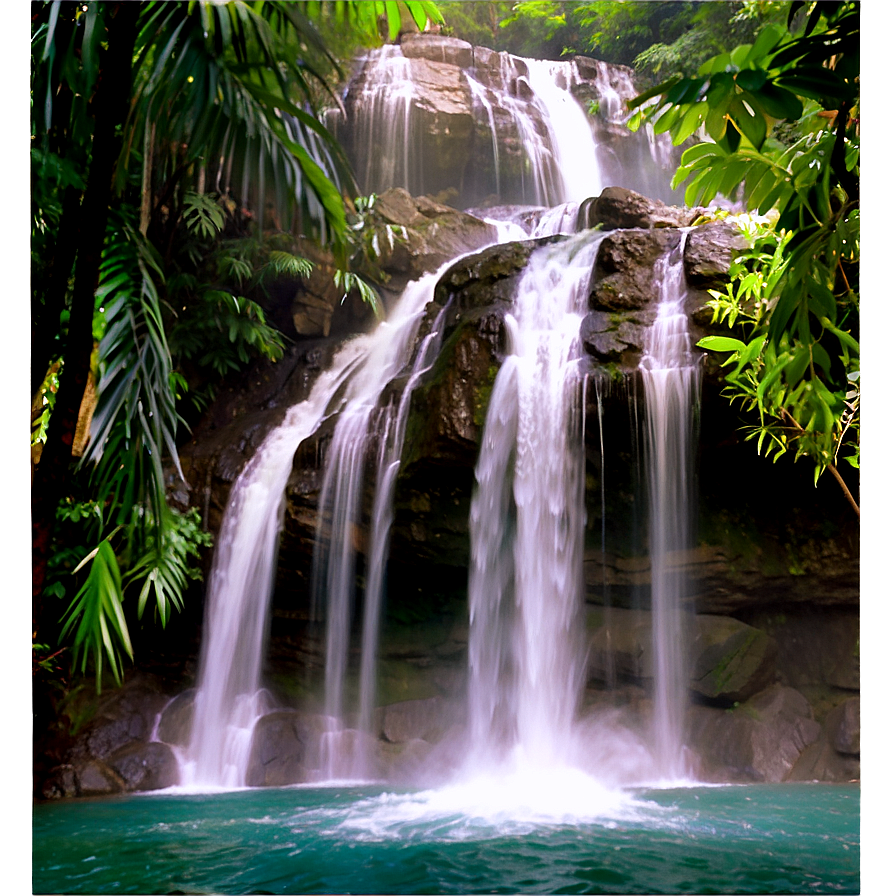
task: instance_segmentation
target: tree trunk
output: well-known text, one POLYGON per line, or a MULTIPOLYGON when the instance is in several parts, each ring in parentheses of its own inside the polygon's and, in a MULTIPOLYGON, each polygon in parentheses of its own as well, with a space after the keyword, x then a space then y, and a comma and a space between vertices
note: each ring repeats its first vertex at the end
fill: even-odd
MULTIPOLYGON (((56 509, 70 484, 72 449, 79 410, 89 374, 95 294, 112 190, 113 175, 121 147, 121 128, 127 119, 132 75, 132 61, 137 31, 136 26, 142 3, 121 2, 114 5, 107 18, 107 49, 102 52, 96 91, 90 103, 95 123, 90 166, 75 235, 77 249, 67 345, 56 401, 45 444, 32 486, 33 616, 35 630, 45 621, 41 598, 45 580, 56 509)), ((60 297, 47 295, 48 306, 58 305, 60 297)))

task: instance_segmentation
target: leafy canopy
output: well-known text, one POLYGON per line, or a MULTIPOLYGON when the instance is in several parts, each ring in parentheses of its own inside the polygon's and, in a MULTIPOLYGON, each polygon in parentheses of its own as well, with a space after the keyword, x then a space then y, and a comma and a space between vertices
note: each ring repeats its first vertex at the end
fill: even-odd
POLYGON ((718 194, 741 201, 747 209, 770 214, 770 222, 748 230, 753 248, 735 260, 727 293, 713 293, 714 319, 742 332, 744 338, 708 336, 700 346, 727 353, 729 395, 759 419, 748 431, 760 450, 776 459, 788 452, 813 459, 815 482, 824 470, 831 470, 857 511, 858 507, 835 466, 843 447, 848 446, 846 461, 858 467, 859 346, 858 341, 859 183, 859 12, 857 2, 811 3, 793 2, 790 7, 787 26, 768 24, 753 42, 707 60, 694 77, 670 79, 631 100, 633 129, 650 120, 657 132, 669 132, 675 145, 701 133, 709 138, 686 149, 672 184, 688 183, 684 196, 689 204, 710 203, 718 194))

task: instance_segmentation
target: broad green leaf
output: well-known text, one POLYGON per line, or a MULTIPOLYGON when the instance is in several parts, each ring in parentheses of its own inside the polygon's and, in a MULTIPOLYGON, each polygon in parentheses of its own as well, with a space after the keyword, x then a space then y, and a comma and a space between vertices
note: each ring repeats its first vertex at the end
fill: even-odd
POLYGON ((787 36, 787 30, 781 26, 773 23, 765 26, 755 39, 748 55, 746 61, 754 64, 758 63, 771 52, 774 47, 779 43, 781 39, 787 36))
POLYGON ((764 71, 753 69, 748 69, 738 72, 735 76, 735 82, 740 89, 744 91, 755 91, 760 89, 765 83, 767 79, 767 75, 764 71))
POLYGON ((748 346, 742 341, 733 337, 715 336, 707 336, 697 342, 697 346, 703 348, 714 351, 742 351, 748 346))
POLYGON ((740 131, 757 150, 761 149, 766 137, 766 123, 764 117, 760 115, 746 103, 743 97, 736 97, 729 108, 729 112, 740 131))
POLYGON ((748 92, 757 103, 758 107, 774 118, 797 121, 803 114, 803 105, 799 98, 792 92, 772 82, 765 82, 760 89, 748 92))

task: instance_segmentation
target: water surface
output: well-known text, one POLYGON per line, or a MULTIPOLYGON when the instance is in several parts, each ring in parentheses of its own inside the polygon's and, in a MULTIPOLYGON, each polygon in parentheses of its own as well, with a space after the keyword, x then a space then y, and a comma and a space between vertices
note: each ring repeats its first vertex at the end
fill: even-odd
POLYGON ((579 804, 567 811, 552 803, 544 807, 520 792, 516 805, 505 811, 484 797, 474 806, 462 787, 412 793, 350 784, 342 787, 263 789, 206 795, 160 794, 35 805, 33 816, 33 889, 35 893, 697 893, 856 893, 859 889, 859 787, 852 785, 758 785, 634 791, 605 800, 593 812, 579 804))

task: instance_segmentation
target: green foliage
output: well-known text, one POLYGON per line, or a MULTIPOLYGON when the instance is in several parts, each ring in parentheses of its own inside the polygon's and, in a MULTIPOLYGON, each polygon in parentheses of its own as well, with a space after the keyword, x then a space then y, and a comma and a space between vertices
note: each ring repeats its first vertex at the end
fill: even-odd
POLYGON ((142 618, 147 601, 152 594, 155 599, 154 614, 165 628, 173 608, 179 611, 183 610, 183 595, 190 579, 197 580, 201 578, 200 572, 193 562, 200 557, 201 548, 211 546, 212 540, 211 535, 202 530, 198 512, 194 507, 184 515, 166 508, 162 523, 159 527, 160 539, 149 540, 145 551, 128 570, 125 584, 143 582, 138 601, 137 612, 138 618, 142 618))
POLYGON ((194 360, 202 367, 222 376, 231 371, 242 369, 256 355, 276 361, 282 356, 285 343, 282 334, 267 323, 263 309, 253 300, 219 289, 203 289, 194 297, 188 312, 174 326, 171 337, 172 349, 176 357, 194 360))
POLYGON ((117 558, 108 541, 104 539, 86 560, 92 560, 89 576, 64 614, 61 638, 73 631, 72 653, 74 665, 80 664, 80 672, 84 675, 89 657, 93 659, 96 672, 97 689, 101 689, 101 682, 104 657, 108 660, 109 667, 117 683, 121 683, 123 653, 132 660, 133 650, 121 603, 122 595, 122 581, 117 558))
POLYGON ((201 237, 213 238, 222 231, 226 220, 224 211, 210 195, 190 191, 186 193, 183 200, 184 206, 183 218, 188 231, 194 235, 201 237))
POLYGON ((156 519, 162 518, 165 501, 165 480, 161 458, 167 452, 179 472, 175 436, 179 419, 171 390, 171 364, 157 284, 162 277, 160 261, 152 246, 121 216, 114 221, 100 269, 100 283, 96 292, 97 302, 108 323, 99 348, 100 374, 97 405, 92 418, 89 445, 80 463, 96 465, 95 479, 99 503, 114 506, 116 525, 128 522, 136 505, 145 503, 156 519))
MULTIPOLYGON (((202 577, 197 563, 201 550, 211 545, 211 536, 202 530, 198 511, 194 508, 182 514, 165 506, 162 518, 157 522, 142 508, 135 510, 129 526, 116 526, 67 575, 74 576, 89 565, 88 574, 63 615, 62 638, 72 634, 71 653, 73 666, 84 675, 90 663, 95 671, 97 692, 101 691, 103 667, 106 663, 120 685, 124 658, 133 659, 133 648, 125 608, 128 593, 137 592, 136 619, 142 619, 148 600, 155 602, 153 616, 165 627, 173 610, 182 611, 184 593, 190 581, 202 577), (135 531, 141 532, 141 538, 135 538, 135 531)), ((104 526, 98 505, 66 502, 60 507, 60 517, 87 524, 80 530, 86 539, 95 531, 98 516, 100 532, 104 526)), ((68 548, 71 555, 84 549, 68 548)), ((64 594, 64 587, 51 593, 64 594)))
MULTIPOLYGON (((753 247, 734 261, 727 292, 711 291, 713 320, 744 332, 746 341, 728 337, 708 336, 697 344, 711 351, 731 353, 722 366, 734 366, 726 377, 728 395, 759 421, 747 428, 747 439, 756 441, 757 449, 776 460, 789 451, 795 459, 805 455, 813 460, 816 481, 825 468, 835 465, 842 450, 848 463, 858 467, 859 395, 858 342, 825 314, 831 309, 848 320, 852 315, 842 300, 825 296, 826 308, 812 294, 818 291, 817 279, 808 279, 806 297, 811 326, 801 325, 795 332, 785 327, 777 341, 769 325, 780 302, 775 300, 780 279, 793 276, 786 248, 791 237, 768 226, 754 226, 751 234, 753 247)), ((844 236, 858 258, 858 210, 839 231, 837 240, 844 236)), ((815 277, 825 274, 822 265, 816 264, 815 277)), ((842 245, 836 246, 836 254, 842 258, 842 245)))
POLYGON ((748 235, 753 247, 734 261, 727 291, 712 293, 713 320, 743 332, 741 341, 714 336, 700 342, 706 350, 731 352, 723 366, 735 365, 726 377, 729 396, 757 419, 747 430, 759 450, 775 460, 788 453, 813 459, 815 481, 828 468, 858 510, 835 466, 842 449, 850 464, 858 466, 859 368, 857 271, 859 262, 858 5, 853 2, 832 3, 791 3, 787 24, 804 15, 802 32, 792 36, 784 25, 768 24, 753 41, 704 62, 695 78, 673 78, 633 99, 633 128, 648 120, 679 144, 703 127, 711 140, 685 149, 673 186, 689 182, 684 195, 689 204, 712 202, 718 194, 741 200, 747 208, 769 216, 774 223, 754 224, 748 235), (792 122, 787 147, 772 135, 777 122, 792 122))
MULTIPOLYGON (((295 251, 295 237, 285 245, 264 233, 269 218, 291 220, 295 234, 328 245, 344 260, 347 234, 345 194, 354 195, 355 183, 339 146, 317 116, 324 102, 340 103, 333 86, 342 73, 312 20, 319 10, 345 17, 365 39, 377 40, 381 23, 394 38, 404 10, 415 28, 442 17, 430 2, 297 3, 281 0, 212 2, 70 3, 51 0, 33 3, 31 97, 33 363, 37 369, 34 441, 68 445, 73 434, 53 425, 54 380, 83 382, 89 350, 89 326, 72 331, 68 323, 93 321, 93 336, 98 342, 98 400, 80 473, 67 469, 68 452, 45 450, 60 466, 43 477, 47 464, 37 470, 42 521, 58 507, 58 535, 49 557, 44 599, 63 598, 75 582, 78 590, 63 615, 63 638, 71 638, 73 660, 82 673, 92 661, 99 686, 105 664, 119 681, 123 659, 133 654, 122 602, 126 592, 137 594, 133 615, 139 620, 150 602, 163 626, 181 606, 197 552, 207 541, 194 517, 181 518, 166 506, 163 458, 179 473, 177 400, 193 388, 207 394, 207 380, 259 356, 277 359, 283 352, 283 336, 267 322, 261 305, 266 287, 275 277, 308 276, 311 263, 295 251), (82 216, 83 199, 111 181, 110 218, 82 216), (131 93, 119 105, 103 86, 121 82, 131 64, 131 93), (106 234, 102 255, 80 251, 106 234), (118 157, 100 171, 94 160, 118 157), (41 390, 40 378, 55 364, 41 390)), ((376 295, 348 273, 343 285, 360 288, 368 302, 376 295)))

